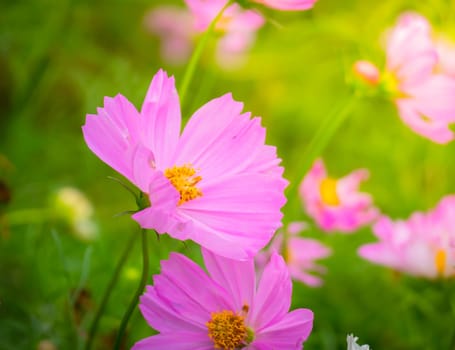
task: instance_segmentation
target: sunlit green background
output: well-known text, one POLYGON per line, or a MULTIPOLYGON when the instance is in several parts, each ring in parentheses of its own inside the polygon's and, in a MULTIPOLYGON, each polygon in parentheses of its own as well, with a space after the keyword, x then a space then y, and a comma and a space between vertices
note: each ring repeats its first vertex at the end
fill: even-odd
MULTIPOLYGON (((121 317, 139 281, 141 270, 139 228, 129 217, 115 215, 136 208, 132 195, 107 176, 121 177, 91 153, 83 141, 81 129, 86 113, 95 113, 103 98, 120 92, 139 107, 153 75, 160 67, 175 76, 178 84, 186 67, 169 66, 159 58, 159 38, 147 32, 143 19, 149 9, 172 1, 1 0, 0 5, 0 313, 0 349, 82 349, 87 332, 104 290, 131 234, 138 237, 103 316, 94 349, 111 349, 121 317), (90 243, 83 240, 49 208, 56 190, 64 186, 73 186, 84 192, 95 208, 94 218, 100 235, 90 243)), ((455 38, 455 3, 449 0, 421 1, 319 0, 313 11, 298 13, 267 12, 269 23, 263 28, 245 66, 227 72, 214 64, 210 46, 204 53, 183 109, 184 117, 209 100, 229 91, 245 104, 245 108, 262 117, 268 133, 268 142, 277 146, 289 180, 295 183, 301 181, 303 156, 306 147, 320 124, 334 109, 352 97, 352 89, 347 82, 352 62, 359 58, 370 59, 382 67, 384 60, 381 39, 386 28, 391 26, 403 10, 415 10, 426 16, 437 30, 455 38)), ((448 349, 455 330, 455 316, 450 313, 450 302, 455 303, 454 284, 406 277, 360 259, 355 252, 362 243, 375 240, 368 227, 352 235, 324 235, 313 226, 307 235, 319 238, 333 248, 334 255, 322 262, 328 269, 321 289, 294 283, 293 307, 308 307, 315 312, 314 330, 305 345, 306 349, 346 349, 345 335, 352 332, 375 349, 448 349)), ((362 189, 373 194, 378 208, 394 218, 405 218, 413 211, 430 209, 443 195, 455 192, 455 144, 437 145, 415 134, 402 124, 392 103, 376 99, 358 99, 352 112, 324 151, 323 156, 331 174, 337 178, 359 167, 367 167, 372 175, 362 189)), ((178 250, 198 259, 198 247, 161 237, 160 241, 150 234, 151 273, 159 273, 159 259, 165 259, 171 250, 178 250)), ((128 329, 125 348, 153 333, 136 310, 128 329)), ((285 210, 285 221, 307 220, 294 191, 285 210)), ((183 0, 171 2, 184 7, 183 0)))

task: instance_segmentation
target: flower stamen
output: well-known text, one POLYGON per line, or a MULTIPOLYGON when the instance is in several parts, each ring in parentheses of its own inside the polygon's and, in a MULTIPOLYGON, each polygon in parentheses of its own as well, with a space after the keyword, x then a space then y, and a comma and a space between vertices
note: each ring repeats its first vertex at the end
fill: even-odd
POLYGON ((180 194, 180 199, 177 205, 180 205, 186 202, 202 196, 202 193, 200 189, 195 186, 202 180, 202 176, 195 176, 196 170, 192 166, 188 164, 189 165, 178 166, 174 166, 165 170, 164 175, 167 178, 180 194))
POLYGON ((326 177, 328 178, 323 179, 320 184, 320 193, 322 202, 327 205, 336 206, 340 204, 340 200, 337 193, 337 180, 333 179, 334 178, 326 177))
POLYGON ((445 250, 441 249, 439 249, 436 253, 434 263, 435 261, 436 269, 439 275, 443 275, 445 270, 447 257, 445 250))
POLYGON ((241 349, 246 345, 246 341, 249 337, 249 333, 244 321, 244 316, 236 314, 229 310, 222 310, 224 311, 211 313, 211 320, 206 323, 208 330, 208 334, 211 340, 213 341, 215 349, 232 350, 241 349))

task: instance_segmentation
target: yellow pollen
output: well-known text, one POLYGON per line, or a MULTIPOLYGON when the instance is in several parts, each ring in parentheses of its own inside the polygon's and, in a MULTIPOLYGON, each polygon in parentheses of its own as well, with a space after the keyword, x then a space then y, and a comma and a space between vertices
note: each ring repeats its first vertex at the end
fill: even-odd
POLYGON ((224 311, 211 313, 211 320, 206 323, 208 330, 208 335, 213 342, 215 349, 230 350, 234 350, 242 348, 246 345, 246 341, 248 337, 248 331, 244 322, 244 317, 236 314, 229 310, 222 310, 224 311))
POLYGON ((284 246, 282 250, 282 255, 285 262, 289 264, 293 259, 292 253, 291 253, 290 249, 286 246, 284 246))
POLYGON ((436 271, 437 269, 438 274, 443 275, 445 270, 447 255, 444 249, 439 249, 436 253, 434 261, 436 266, 436 271))
POLYGON ((176 188, 180 195, 180 199, 177 205, 180 205, 186 202, 202 196, 202 193, 200 189, 195 186, 202 180, 202 176, 195 176, 196 170, 190 165, 185 165, 183 166, 175 166, 171 168, 166 169, 164 173, 165 177, 168 178, 172 185, 176 188))
POLYGON ((327 205, 336 206, 340 204, 340 200, 337 194, 337 181, 332 178, 328 177, 324 179, 323 179, 320 184, 320 193, 322 201, 327 205))

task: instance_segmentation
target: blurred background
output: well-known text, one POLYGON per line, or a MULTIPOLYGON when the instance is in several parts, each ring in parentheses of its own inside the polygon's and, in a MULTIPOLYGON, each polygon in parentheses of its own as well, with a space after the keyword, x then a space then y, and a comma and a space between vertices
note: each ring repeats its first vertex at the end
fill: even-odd
MULTIPOLYGON (((160 67, 175 76, 178 86, 185 68, 185 58, 171 63, 161 52, 162 38, 151 30, 150 11, 162 5, 171 4, 184 9, 183 1, 0 0, 0 349, 82 349, 97 307, 125 246, 140 231, 135 222, 121 212, 135 209, 135 202, 129 193, 110 177, 121 177, 91 153, 83 140, 81 130, 87 113, 96 113, 96 107, 102 106, 104 97, 121 93, 139 108, 153 76, 160 67)), ((404 10, 414 10, 426 16, 438 32, 442 32, 455 41, 455 2, 450 0, 406 1, 319 0, 313 10, 304 12, 266 11, 267 23, 259 30, 256 41, 240 62, 219 64, 215 58, 215 37, 205 50, 183 108, 184 119, 205 102, 229 91, 246 105, 244 109, 262 117, 267 130, 268 143, 277 146, 285 168, 285 177, 295 184, 301 181, 302 155, 318 127, 334 108, 350 98, 353 92, 350 82, 351 64, 358 59, 369 59, 382 67, 384 62, 382 36, 404 10)), ((315 312, 314 330, 305 345, 306 349, 346 349, 346 334, 353 332, 374 349, 448 349, 455 331, 455 318, 450 313, 447 284, 454 293, 453 283, 407 277, 360 259, 356 251, 361 244, 375 240, 369 227, 351 235, 324 234, 307 218, 294 191, 289 196, 283 221, 308 220, 311 226, 304 234, 319 239, 332 248, 333 255, 321 262, 327 269, 322 287, 312 288, 299 283, 294 284, 293 307, 307 307, 315 312)), ((361 189, 372 194, 382 212, 394 218, 406 218, 414 211, 431 209, 444 194, 455 193, 455 144, 438 145, 415 134, 401 122, 391 102, 366 97, 357 101, 353 110, 323 153, 329 172, 338 178, 357 168, 369 168, 371 176, 361 189)), ((122 314, 139 282, 141 267, 139 238, 137 238, 101 321, 94 349, 111 349, 122 314)), ((150 234, 151 274, 159 273, 159 260, 166 258, 172 249, 200 260, 198 247, 150 234)), ((124 349, 153 332, 136 309, 128 329, 124 349)))

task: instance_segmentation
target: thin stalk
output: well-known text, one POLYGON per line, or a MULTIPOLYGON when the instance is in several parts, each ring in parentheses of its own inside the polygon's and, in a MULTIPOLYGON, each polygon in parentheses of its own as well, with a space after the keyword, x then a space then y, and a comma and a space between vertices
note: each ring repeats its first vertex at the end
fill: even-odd
POLYGON ((293 181, 287 189, 288 194, 294 191, 296 185, 303 176, 307 173, 315 159, 320 156, 350 112, 354 104, 355 96, 351 96, 347 101, 337 108, 325 119, 310 142, 303 156, 303 161, 300 170, 297 174, 298 177, 293 181))
POLYGON ((226 9, 233 4, 234 0, 229 0, 220 11, 217 15, 212 21, 209 26, 200 39, 191 57, 186 69, 180 86, 179 87, 179 93, 181 106, 183 107, 186 95, 197 65, 204 49, 205 48, 210 37, 214 31, 216 24, 223 14, 226 9))
MULTIPOLYGON (((449 280, 444 280, 443 283, 444 291, 446 302, 448 304, 450 312, 453 318, 455 318, 455 307, 453 302, 452 301, 452 290, 451 285, 449 280)), ((455 328, 452 328, 450 337, 448 350, 455 350, 455 328)))
POLYGON ((124 251, 118 262, 114 272, 104 293, 101 303, 93 320, 90 328, 87 340, 85 347, 85 350, 90 350, 98 328, 99 322, 104 312, 112 291, 113 291, 115 284, 116 284, 121 271, 132 249, 137 234, 135 233, 131 235, 128 241, 124 251))
POLYGON ((127 184, 125 183, 121 180, 111 176, 107 176, 108 179, 118 183, 130 193, 132 194, 136 201, 137 202, 139 198, 138 194, 127 184))
POLYGON ((114 347, 115 350, 119 350, 121 345, 122 340, 128 323, 130 318, 138 303, 139 298, 143 291, 147 281, 149 272, 149 260, 147 240, 148 235, 145 229, 142 229, 142 248, 143 264, 143 268, 141 280, 136 292, 128 307, 128 308, 123 317, 117 334, 116 341, 114 347))

